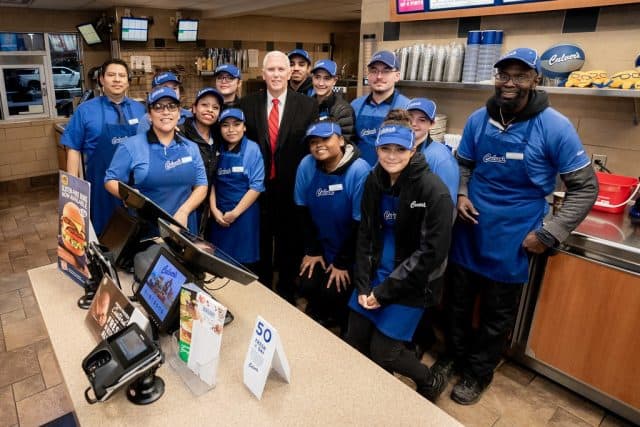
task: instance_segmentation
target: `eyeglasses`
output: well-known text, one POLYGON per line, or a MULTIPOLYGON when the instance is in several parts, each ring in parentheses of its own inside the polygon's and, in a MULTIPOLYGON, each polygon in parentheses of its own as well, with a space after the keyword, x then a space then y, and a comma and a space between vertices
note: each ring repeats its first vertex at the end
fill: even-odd
POLYGON ((503 72, 497 72, 494 77, 496 82, 506 83, 510 80, 517 85, 525 84, 531 81, 531 75, 529 74, 510 75, 510 74, 503 72))
POLYGON ((232 76, 225 74, 220 74, 215 77, 216 81, 229 82, 231 82, 235 80, 236 78, 232 76))
POLYGON ((160 113, 166 110, 170 112, 174 112, 178 110, 179 106, 179 104, 175 103, 156 103, 151 106, 152 110, 158 113, 160 113))
POLYGON ((368 69, 368 75, 372 76, 376 76, 380 75, 383 76, 387 76, 392 73, 396 71, 396 70, 389 68, 386 68, 382 69, 368 69))

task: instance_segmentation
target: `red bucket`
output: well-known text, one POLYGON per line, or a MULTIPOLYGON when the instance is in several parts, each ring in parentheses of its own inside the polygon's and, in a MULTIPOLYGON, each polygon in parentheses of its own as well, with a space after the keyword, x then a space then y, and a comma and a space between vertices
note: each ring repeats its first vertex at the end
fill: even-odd
POLYGON ((635 194, 634 187, 638 187, 638 179, 634 177, 630 177, 626 176, 596 172, 597 178, 599 185, 599 191, 597 199, 593 207, 596 210, 612 213, 618 213, 623 212, 628 202, 632 199, 635 194))

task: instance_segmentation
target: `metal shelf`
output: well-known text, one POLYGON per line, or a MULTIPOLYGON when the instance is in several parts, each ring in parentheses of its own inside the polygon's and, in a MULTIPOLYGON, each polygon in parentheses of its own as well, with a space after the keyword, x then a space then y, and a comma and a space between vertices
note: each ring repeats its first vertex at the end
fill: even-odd
MULTIPOLYGON (((543 90, 548 93, 555 94, 613 97, 636 98, 640 98, 640 90, 630 89, 591 88, 576 88, 537 86, 537 88, 543 90)), ((439 89, 473 90, 484 91, 494 91, 494 84, 476 83, 446 82, 418 81, 403 80, 397 83, 397 86, 412 87, 419 87, 439 89)))
MULTIPOLYGON (((633 122, 636 125, 640 124, 640 90, 634 89, 587 88, 575 88, 540 86, 536 87, 550 94, 557 94, 585 96, 624 98, 632 99, 634 109, 633 122)), ((428 88, 435 89, 470 90, 479 91, 494 91, 494 85, 485 83, 440 82, 428 81, 421 81, 401 80, 396 85, 400 87, 428 88)))

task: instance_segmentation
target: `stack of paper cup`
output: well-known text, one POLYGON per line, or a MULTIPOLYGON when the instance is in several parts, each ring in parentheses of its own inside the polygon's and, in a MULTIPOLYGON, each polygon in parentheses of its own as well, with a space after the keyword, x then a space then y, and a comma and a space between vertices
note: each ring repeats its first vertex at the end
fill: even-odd
POLYGON ((478 56, 482 33, 481 31, 469 31, 467 39, 467 48, 466 46, 462 77, 462 82, 467 82, 471 83, 476 81, 476 77, 478 60, 478 56))
POLYGON ((491 80, 493 72, 494 59, 495 51, 496 51, 495 47, 497 35, 497 31, 493 30, 482 31, 482 37, 479 49, 477 66, 476 81, 481 82, 491 80))

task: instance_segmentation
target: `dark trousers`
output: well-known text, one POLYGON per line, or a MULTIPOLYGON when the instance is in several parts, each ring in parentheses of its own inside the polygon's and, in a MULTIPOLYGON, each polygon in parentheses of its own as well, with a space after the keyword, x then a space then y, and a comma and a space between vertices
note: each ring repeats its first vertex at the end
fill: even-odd
POLYGON ((310 279, 307 271, 300 279, 300 295, 305 297, 308 301, 307 310, 307 314, 320 320, 327 320, 332 319, 337 322, 343 332, 346 331, 347 322, 349 310, 347 305, 351 292, 351 287, 338 293, 335 283, 328 289, 327 284, 329 278, 329 274, 323 270, 321 265, 316 264, 310 279))
POLYGON ((506 344, 507 338, 514 325, 523 286, 519 284, 496 282, 451 262, 448 269, 447 326, 447 353, 454 361, 458 368, 473 375, 486 385, 492 380, 493 372, 499 361, 506 344), (480 295, 479 328, 473 331, 472 324, 475 301, 480 295))
POLYGON ((350 345, 372 360, 384 369, 391 373, 395 372, 410 378, 419 386, 429 385, 432 380, 430 369, 416 358, 415 353, 406 349, 404 342, 388 337, 381 333, 369 319, 351 310, 349 314, 349 320, 347 332, 345 339, 350 345))
POLYGON ((292 303, 294 302, 295 286, 303 251, 302 238, 298 228, 299 222, 296 217, 296 211, 291 194, 285 194, 269 181, 266 185, 266 190, 260 197, 261 216, 260 239, 260 259, 256 273, 258 274, 260 282, 272 289, 274 269, 278 271, 278 281, 276 285, 276 292, 283 298, 292 303))

